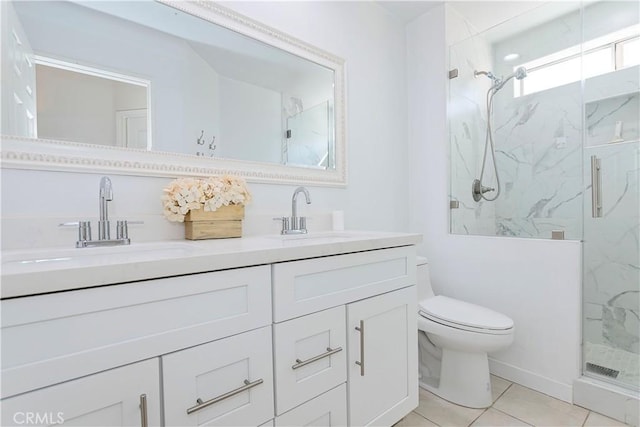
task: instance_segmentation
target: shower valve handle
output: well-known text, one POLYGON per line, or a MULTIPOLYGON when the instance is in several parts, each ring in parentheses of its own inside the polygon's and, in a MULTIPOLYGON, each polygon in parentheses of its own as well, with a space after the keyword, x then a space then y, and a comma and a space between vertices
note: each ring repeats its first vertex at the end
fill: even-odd
POLYGON ((483 186, 482 185, 481 190, 482 194, 492 191, 495 191, 495 188, 483 186))

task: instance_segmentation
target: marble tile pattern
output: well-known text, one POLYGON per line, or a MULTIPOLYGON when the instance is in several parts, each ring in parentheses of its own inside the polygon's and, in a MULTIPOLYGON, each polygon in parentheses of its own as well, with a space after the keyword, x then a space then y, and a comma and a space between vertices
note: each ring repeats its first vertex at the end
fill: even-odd
POLYGON ((558 427, 581 426, 606 426, 625 427, 625 424, 591 411, 548 396, 492 375, 492 383, 493 405, 486 409, 472 409, 453 404, 427 391, 421 389, 419 407, 394 426, 396 427, 431 427, 435 426, 452 427, 484 426, 488 427, 507 426, 549 426, 558 427))

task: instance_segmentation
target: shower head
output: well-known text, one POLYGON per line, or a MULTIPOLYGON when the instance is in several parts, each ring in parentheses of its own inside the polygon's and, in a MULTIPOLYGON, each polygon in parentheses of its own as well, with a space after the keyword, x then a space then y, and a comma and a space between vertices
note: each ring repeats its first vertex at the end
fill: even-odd
POLYGON ((510 80, 515 77, 518 81, 524 79, 527 75, 527 71, 525 67, 518 67, 513 73, 506 77, 501 79, 496 80, 493 89, 494 93, 498 91, 510 80))
POLYGON ((521 80, 527 77, 527 72, 526 68, 521 66, 522 67, 518 67, 513 74, 514 76, 517 80, 521 80))

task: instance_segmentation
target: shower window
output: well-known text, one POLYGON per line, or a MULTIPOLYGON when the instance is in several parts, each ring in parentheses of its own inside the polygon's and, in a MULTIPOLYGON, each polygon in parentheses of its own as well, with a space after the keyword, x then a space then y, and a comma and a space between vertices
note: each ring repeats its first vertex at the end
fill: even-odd
POLYGON ((528 78, 514 81, 514 98, 542 91, 614 71, 640 63, 640 26, 635 25, 589 41, 513 67, 514 72, 518 67, 524 66, 528 71, 528 78))
POLYGON ((640 37, 636 37, 634 38, 620 43, 619 49, 616 51, 618 56, 617 61, 622 67, 626 67, 640 64, 640 37))

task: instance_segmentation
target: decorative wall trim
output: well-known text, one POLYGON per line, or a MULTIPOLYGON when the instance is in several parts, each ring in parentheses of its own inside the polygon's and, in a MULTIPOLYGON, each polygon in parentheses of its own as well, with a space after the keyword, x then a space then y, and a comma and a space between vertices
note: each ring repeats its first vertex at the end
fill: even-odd
POLYGON ((144 176, 174 177, 181 176, 201 176, 215 174, 231 174, 245 177, 248 181, 283 184, 300 184, 335 187, 345 187, 347 183, 346 138, 346 81, 344 60, 332 54, 210 1, 200 0, 194 2, 162 0, 156 1, 245 35, 313 62, 334 70, 335 147, 336 157, 336 170, 325 170, 313 168, 286 166, 280 164, 217 158, 207 158, 184 154, 165 152, 158 152, 71 142, 8 136, 1 136, 1 168, 104 173, 144 176))
POLYGON ((211 159, 183 154, 164 152, 150 152, 143 150, 60 141, 7 136, 0 136, 1 145, 0 158, 2 168, 76 172, 106 173, 128 175, 165 177, 198 176, 225 174, 242 176, 251 182, 280 183, 296 183, 303 182, 310 185, 329 186, 345 186, 338 171, 317 170, 300 167, 284 167, 280 165, 256 162, 240 161, 228 159, 211 159))

